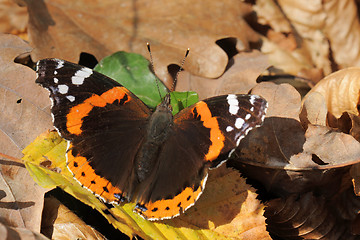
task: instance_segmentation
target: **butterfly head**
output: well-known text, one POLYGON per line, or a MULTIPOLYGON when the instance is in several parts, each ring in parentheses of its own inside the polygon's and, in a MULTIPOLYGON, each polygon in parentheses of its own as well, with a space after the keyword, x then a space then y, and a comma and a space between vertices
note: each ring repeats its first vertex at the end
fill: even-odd
POLYGON ((172 108, 170 102, 170 92, 166 94, 161 103, 157 106, 156 111, 161 111, 159 112, 163 111, 172 112, 172 108))

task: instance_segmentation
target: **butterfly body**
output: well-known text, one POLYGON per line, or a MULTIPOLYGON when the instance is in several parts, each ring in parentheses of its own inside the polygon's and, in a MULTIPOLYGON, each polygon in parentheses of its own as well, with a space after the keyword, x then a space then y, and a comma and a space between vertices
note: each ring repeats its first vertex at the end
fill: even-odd
POLYGON ((238 95, 232 94, 206 99, 184 109, 173 116, 168 95, 153 111, 127 89, 113 80, 90 69, 58 59, 45 59, 38 62, 37 69, 38 76, 37 83, 49 90, 52 103, 52 113, 55 127, 63 138, 69 141, 69 146, 66 154, 68 167, 81 184, 106 202, 119 203, 125 200, 138 203, 134 210, 147 219, 154 220, 171 218, 180 214, 193 205, 204 190, 209 168, 216 167, 228 158, 248 131, 261 125, 265 115, 267 104, 263 98, 255 95, 238 95))

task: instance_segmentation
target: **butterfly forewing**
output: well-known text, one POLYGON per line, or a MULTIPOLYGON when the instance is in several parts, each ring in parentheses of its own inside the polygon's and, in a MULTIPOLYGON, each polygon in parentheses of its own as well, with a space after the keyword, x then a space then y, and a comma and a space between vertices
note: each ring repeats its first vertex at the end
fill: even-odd
POLYGON ((131 178, 135 155, 142 141, 146 127, 151 111, 134 95, 120 84, 105 76, 90 69, 58 59, 45 59, 38 62, 37 67, 38 78, 36 82, 49 90, 52 103, 52 113, 54 120, 54 124, 60 135, 71 142, 71 146, 68 150, 68 167, 82 184, 96 194, 111 202, 116 200, 114 196, 106 194, 116 187, 117 196, 128 197, 131 193, 131 178))

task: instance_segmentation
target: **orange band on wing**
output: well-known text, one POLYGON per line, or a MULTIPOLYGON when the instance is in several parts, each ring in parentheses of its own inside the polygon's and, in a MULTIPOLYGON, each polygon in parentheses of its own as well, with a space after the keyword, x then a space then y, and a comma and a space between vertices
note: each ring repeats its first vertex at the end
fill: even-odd
POLYGON ((177 216, 193 205, 199 197, 203 191, 202 186, 205 186, 206 176, 201 182, 200 186, 196 190, 190 187, 185 188, 182 192, 175 196, 174 198, 170 199, 159 200, 154 202, 150 202, 145 204, 140 203, 141 207, 136 207, 134 210, 144 217, 146 219, 151 220, 155 220, 168 219, 177 216))
POLYGON ((127 93, 127 89, 123 87, 115 87, 99 95, 94 95, 87 99, 82 103, 76 106, 72 107, 67 115, 67 122, 66 124, 68 132, 72 134, 79 135, 82 133, 81 127, 83 122, 83 118, 87 116, 91 110, 95 107, 103 107, 107 105, 105 104, 110 104, 117 100, 121 101, 127 94, 127 100, 123 103, 125 103, 131 100, 130 96, 127 93))
POLYGON ((215 160, 220 154, 224 146, 225 137, 224 136, 220 130, 218 122, 216 117, 213 117, 206 103, 202 101, 201 101, 197 103, 195 107, 200 117, 201 121, 203 121, 205 127, 210 129, 210 139, 212 144, 210 146, 208 152, 205 156, 206 160, 211 161, 215 160))
POLYGON ((67 156, 68 167, 75 177, 82 185, 101 197, 108 202, 119 202, 122 200, 114 196, 122 196, 122 191, 116 187, 115 187, 106 179, 100 176, 96 175, 94 170, 89 164, 86 158, 82 156, 73 156, 71 148, 73 146, 70 146, 67 156))

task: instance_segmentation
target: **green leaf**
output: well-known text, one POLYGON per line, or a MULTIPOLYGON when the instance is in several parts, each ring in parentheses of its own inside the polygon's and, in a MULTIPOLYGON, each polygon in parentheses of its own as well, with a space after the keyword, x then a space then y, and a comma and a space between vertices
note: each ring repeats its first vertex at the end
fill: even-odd
MULTIPOLYGON (((161 102, 161 96, 163 97, 167 94, 168 90, 164 84, 150 71, 148 60, 141 55, 137 54, 120 51, 102 59, 94 69, 94 70, 103 74, 113 79, 128 89, 140 99, 150 108, 155 109, 157 105, 161 102)), ((182 109, 195 103, 198 101, 198 95, 194 92, 171 92, 171 103, 173 110, 173 114, 175 114, 182 109)))
POLYGON ((132 53, 127 53, 120 51, 122 52, 117 52, 101 60, 98 65, 93 69, 109 77, 118 82, 122 85, 128 89, 144 102, 147 106, 154 109, 161 101, 160 97, 159 92, 160 91, 161 96, 165 96, 168 91, 162 82, 158 79, 158 88, 156 82, 156 76, 150 71, 149 66, 149 62, 142 56, 138 54, 132 53))
POLYGON ((172 111, 173 115, 174 115, 183 109, 199 101, 197 93, 189 91, 190 92, 171 92, 170 97, 171 97, 171 101, 172 111))

